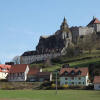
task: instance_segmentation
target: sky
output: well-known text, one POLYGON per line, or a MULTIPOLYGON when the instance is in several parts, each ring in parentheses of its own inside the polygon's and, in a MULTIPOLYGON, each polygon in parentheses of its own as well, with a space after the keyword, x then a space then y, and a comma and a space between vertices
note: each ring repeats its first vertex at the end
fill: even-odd
POLYGON ((11 61, 15 56, 19 56, 26 51, 35 50, 37 44, 41 35, 50 35, 54 33, 59 29, 64 17, 65 16, 67 20, 69 27, 74 26, 84 26, 86 25, 92 20, 93 16, 98 17, 96 18, 100 19, 100 0, 0 0, 0 62, 3 63, 8 62, 6 61, 11 61))

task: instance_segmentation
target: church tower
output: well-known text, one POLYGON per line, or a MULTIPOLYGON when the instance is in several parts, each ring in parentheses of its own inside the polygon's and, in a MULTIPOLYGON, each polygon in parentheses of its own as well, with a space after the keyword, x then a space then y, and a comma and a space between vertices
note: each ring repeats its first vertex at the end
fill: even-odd
POLYGON ((68 39, 67 40, 72 38, 70 29, 69 29, 66 18, 64 17, 63 21, 60 27, 61 34, 60 34, 62 39, 64 40, 68 39))
POLYGON ((65 31, 66 31, 67 28, 68 30, 68 26, 66 18, 64 17, 63 21, 60 27, 60 30, 65 31))

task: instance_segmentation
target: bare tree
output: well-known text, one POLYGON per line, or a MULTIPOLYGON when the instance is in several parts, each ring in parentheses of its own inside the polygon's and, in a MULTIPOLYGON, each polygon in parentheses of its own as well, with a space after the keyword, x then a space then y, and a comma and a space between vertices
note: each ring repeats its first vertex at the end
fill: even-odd
POLYGON ((84 50, 88 50, 89 53, 91 53, 93 49, 97 48, 95 47, 96 45, 95 46, 96 42, 96 35, 94 31, 94 33, 84 36, 81 38, 79 38, 78 45, 80 49, 84 50))
POLYGON ((16 64, 20 64, 20 56, 16 56, 12 59, 12 63, 13 62, 16 64))

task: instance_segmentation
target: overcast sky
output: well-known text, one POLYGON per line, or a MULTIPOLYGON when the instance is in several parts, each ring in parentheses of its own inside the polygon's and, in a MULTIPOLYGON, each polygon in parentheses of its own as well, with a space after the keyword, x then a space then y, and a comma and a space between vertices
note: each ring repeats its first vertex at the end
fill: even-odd
POLYGON ((0 60, 3 64, 6 61, 11 61, 11 60, 14 56, 21 55, 23 52, 31 50, 34 50, 36 46, 38 43, 40 35, 48 35, 52 34, 57 30, 58 30, 62 21, 64 17, 65 16, 70 27, 73 26, 84 26, 88 24, 89 22, 93 17, 94 16, 100 19, 100 0, 0 0, 0 60))

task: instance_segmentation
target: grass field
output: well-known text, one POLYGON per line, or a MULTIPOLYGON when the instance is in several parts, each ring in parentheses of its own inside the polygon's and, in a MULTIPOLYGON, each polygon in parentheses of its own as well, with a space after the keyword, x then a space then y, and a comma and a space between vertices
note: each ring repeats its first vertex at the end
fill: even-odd
POLYGON ((100 91, 96 91, 92 90, 93 91, 83 90, 59 90, 57 95, 55 91, 56 90, 9 90, 11 91, 7 90, 0 90, 0 100, 100 100, 100 91))

